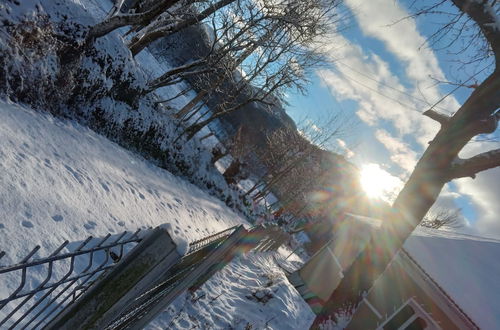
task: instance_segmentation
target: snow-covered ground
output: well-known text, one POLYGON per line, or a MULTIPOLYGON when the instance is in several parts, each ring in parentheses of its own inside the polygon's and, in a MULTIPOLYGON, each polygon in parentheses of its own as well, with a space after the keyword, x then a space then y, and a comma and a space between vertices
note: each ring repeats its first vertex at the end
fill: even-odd
POLYGON ((41 255, 67 239, 71 241, 80 240, 89 235, 100 236, 107 234, 170 223, 172 237, 182 237, 191 241, 246 221, 226 207, 223 203, 191 184, 170 174, 86 128, 71 121, 63 121, 46 114, 35 112, 12 104, 0 103, 0 187, 0 209, 2 214, 0 222, 2 237, 13 237, 11 241, 2 240, 2 247, 13 260, 17 260, 37 243, 42 246, 41 255))
POLYGON ((234 261, 221 271, 217 273, 200 289, 193 294, 187 293, 179 297, 161 316, 151 323, 147 329, 151 330, 170 329, 308 329, 315 316, 307 304, 296 290, 292 288, 278 264, 288 267, 294 267, 291 263, 282 259, 290 252, 281 248, 278 252, 269 252, 255 254, 251 253, 234 261))
POLYGON ((500 306, 499 302, 500 282, 500 240, 479 237, 440 230, 432 230, 424 228, 418 228, 405 243, 405 248, 425 270, 452 298, 481 329, 498 329, 500 324, 500 306))
MULTIPOLYGON (((80 241, 90 235, 99 236, 169 223, 171 235, 182 241, 191 241, 238 224, 246 224, 245 220, 236 214, 221 202, 193 185, 154 165, 90 130, 72 121, 66 121, 7 102, 0 103, 0 247, 8 255, 1 260, 2 265, 16 262, 37 244, 41 245, 40 255, 46 255, 67 238, 70 242, 80 241)), ((167 324, 175 328, 195 327, 208 328, 222 328, 232 326, 243 329, 249 323, 253 328, 292 329, 307 328, 314 316, 307 305, 286 279, 283 272, 276 264, 271 253, 261 255, 249 255, 232 263, 216 275, 195 294, 206 296, 189 303, 190 296, 185 295, 176 300, 171 309, 162 315, 151 327, 162 328, 167 324), (258 302, 252 294, 258 295, 269 293, 273 297, 266 303, 258 302), (191 312, 177 315, 181 308, 191 312)), ((0 294, 2 298, 16 286, 15 281, 2 281, 0 287, 0 294)), ((274 256, 280 260, 288 254, 288 250, 281 249, 274 256)), ((40 281, 44 275, 40 275, 35 281, 40 281)))

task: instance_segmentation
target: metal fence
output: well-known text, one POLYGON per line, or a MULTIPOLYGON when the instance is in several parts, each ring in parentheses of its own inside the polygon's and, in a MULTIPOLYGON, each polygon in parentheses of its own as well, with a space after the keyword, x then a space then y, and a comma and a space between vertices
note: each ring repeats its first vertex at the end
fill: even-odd
POLYGON ((216 242, 216 241, 220 241, 225 239, 229 236, 235 231, 238 226, 234 226, 227 229, 217 233, 210 235, 199 240, 194 241, 189 244, 189 249, 187 254, 190 254, 200 250, 207 246, 216 242))
POLYGON ((148 323, 164 308, 170 304, 175 298, 191 286, 201 277, 209 273, 210 268, 220 263, 225 259, 232 259, 232 255, 228 256, 227 254, 231 254, 233 247, 246 232, 243 226, 236 226, 228 229, 202 239, 191 243, 189 251, 180 261, 178 264, 171 268, 168 272, 141 295, 106 328, 106 330, 115 329, 136 329, 148 323))
MULTIPOLYGON (((16 279, 19 284, 16 288, 11 287, 7 297, 0 297, 0 328, 17 329, 32 329, 44 327, 54 328, 54 324, 64 324, 60 316, 72 310, 81 311, 82 299, 78 300, 85 292, 85 297, 100 291, 104 284, 109 282, 116 272, 120 272, 124 265, 129 265, 137 251, 150 248, 149 241, 153 236, 157 229, 149 231, 147 238, 142 239, 139 235, 140 230, 132 234, 126 232, 113 237, 109 234, 101 239, 88 238, 80 243, 64 242, 47 257, 34 258, 40 247, 36 247, 17 264, 0 268, 0 283, 13 283, 16 279), (140 242, 134 252, 127 253, 140 242), (121 260, 122 266, 112 269, 121 260)), ((115 329, 140 328, 150 321, 179 295, 187 289, 196 290, 216 272, 224 267, 236 256, 252 249, 262 252, 277 249, 287 238, 277 227, 255 227, 247 230, 242 226, 235 226, 191 243, 187 254, 173 263, 163 266, 157 276, 153 274, 140 280, 140 285, 130 292, 130 299, 126 299, 112 309, 107 308, 113 317, 107 321, 101 317, 102 328, 115 329)), ((0 259, 5 255, 0 252, 0 259)), ((81 324, 73 320, 73 324, 81 324)), ((112 288, 119 284, 113 283, 112 288)))
MULTIPOLYGON (((140 229, 133 233, 124 232, 118 235, 113 236, 109 234, 102 238, 89 237, 84 241, 70 244, 67 240, 46 257, 35 258, 41 246, 37 246, 18 263, 13 265, 0 267, 0 283, 20 283, 16 288, 12 287, 5 297, 0 297, 0 328, 15 329, 33 329, 42 327, 60 311, 75 301, 105 272, 112 268, 121 257, 142 239, 138 236, 140 229)), ((4 257, 6 253, 2 252, 0 258, 4 257)))

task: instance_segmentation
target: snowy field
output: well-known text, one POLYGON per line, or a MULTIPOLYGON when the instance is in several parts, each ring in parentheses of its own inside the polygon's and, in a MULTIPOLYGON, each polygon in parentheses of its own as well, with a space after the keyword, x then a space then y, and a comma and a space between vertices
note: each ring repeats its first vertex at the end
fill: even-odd
MULTIPOLYGON (((1 264, 15 263, 37 244, 43 247, 38 255, 45 255, 66 239, 71 242, 80 241, 91 234, 95 237, 169 223, 171 235, 181 241, 191 241, 238 224, 247 224, 244 220, 216 199, 190 184, 153 165, 92 131, 71 121, 65 121, 12 104, 0 102, 0 196, 0 249, 7 253, 1 264)), ((307 328, 314 316, 306 303, 287 281, 283 272, 276 264, 274 257, 281 261, 290 252, 282 248, 279 253, 246 256, 232 263, 216 275, 192 297, 188 293, 182 296, 150 326, 154 329, 169 328, 229 328, 276 329, 307 328), (260 297, 272 298, 265 303, 260 297)), ((13 282, 1 282, 0 294, 3 298, 17 284, 13 282)), ((301 261, 292 257, 295 265, 301 261)), ((41 281, 42 277, 33 280, 41 281)))
POLYGON ((0 103, 0 187, 0 209, 2 213, 0 224, 3 239, 1 247, 12 260, 16 261, 38 243, 42 246, 41 254, 67 239, 71 241, 81 240, 90 235, 97 236, 170 223, 172 236, 192 241, 246 221, 230 210, 221 202, 188 183, 155 166, 88 129, 70 121, 62 121, 46 114, 38 113, 12 104, 0 103), (6 242, 5 237, 16 238, 6 242))

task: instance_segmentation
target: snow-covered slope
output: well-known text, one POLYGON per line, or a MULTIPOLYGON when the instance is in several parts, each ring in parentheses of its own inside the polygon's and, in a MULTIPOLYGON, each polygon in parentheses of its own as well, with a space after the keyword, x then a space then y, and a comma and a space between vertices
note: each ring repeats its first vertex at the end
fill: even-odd
POLYGON ((498 329, 500 322, 500 264, 499 260, 500 252, 500 241, 445 231, 440 231, 418 228, 408 239, 405 243, 405 248, 427 272, 477 324, 482 329, 498 329))
POLYGON ((0 249, 6 251, 8 257, 1 262, 17 261, 38 243, 42 246, 41 255, 67 239, 71 241, 81 240, 90 235, 100 236, 125 230, 134 231, 138 228, 171 223, 171 236, 183 238, 191 241, 238 224, 247 223, 222 203, 191 184, 172 175, 113 143, 92 131, 73 122, 56 119, 50 115, 33 111, 16 105, 0 102, 0 230, 1 238, 0 249))
MULTIPOLYGON (((219 201, 192 185, 155 166, 88 129, 73 122, 56 119, 50 115, 0 101, 0 250, 8 252, 0 264, 15 263, 37 244, 43 246, 40 255, 45 255, 66 239, 71 242, 80 241, 90 235, 97 236, 166 223, 170 223, 170 234, 182 241, 191 241, 237 224, 245 224, 244 220, 219 201)), ((240 329, 250 326, 254 329, 307 329, 315 315, 287 280, 282 270, 277 266, 274 256, 283 263, 300 262, 294 255, 286 262, 282 259, 291 252, 280 248, 281 253, 251 254, 232 263, 209 280, 193 297, 189 294, 181 295, 169 309, 159 316, 150 327, 154 329, 173 328, 181 329, 195 327, 206 329, 232 327, 240 329), (257 300, 266 296, 270 298, 267 302, 257 300)), ((6 281, 0 280, 0 298, 4 297, 18 285, 16 278, 6 281)), ((38 283, 46 276, 40 272, 31 280, 38 283)))
POLYGON ((288 267, 293 266, 282 258, 290 253, 280 248, 280 251, 255 254, 251 253, 234 261, 221 271, 217 273, 200 289, 193 294, 188 293, 181 296, 161 315, 149 325, 148 330, 175 329, 308 329, 315 316, 313 312, 297 291, 291 286, 277 263, 288 267))

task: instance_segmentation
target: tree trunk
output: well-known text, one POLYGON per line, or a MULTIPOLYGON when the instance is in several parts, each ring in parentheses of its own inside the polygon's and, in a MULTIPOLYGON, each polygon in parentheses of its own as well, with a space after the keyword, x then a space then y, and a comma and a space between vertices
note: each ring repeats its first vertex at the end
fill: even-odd
POLYGON ((223 174, 223 176, 228 184, 235 184, 236 182, 236 178, 238 175, 241 169, 242 164, 238 159, 234 159, 231 163, 229 167, 227 168, 223 174))
POLYGON ((319 325, 329 319, 335 320, 337 315, 345 310, 351 310, 356 307, 363 298, 363 294, 369 291, 373 283, 384 270, 407 238, 425 215, 436 199, 445 183, 440 173, 430 172, 425 169, 426 165, 421 163, 420 168, 416 168, 412 175, 399 195, 393 206, 393 214, 386 221, 379 232, 374 233, 363 251, 344 274, 344 278, 327 301, 322 312, 316 318, 311 329, 320 329, 319 325))
POLYGON ((220 145, 216 145, 212 150, 212 157, 211 161, 213 165, 214 164, 219 160, 226 156, 228 153, 223 146, 220 145))

